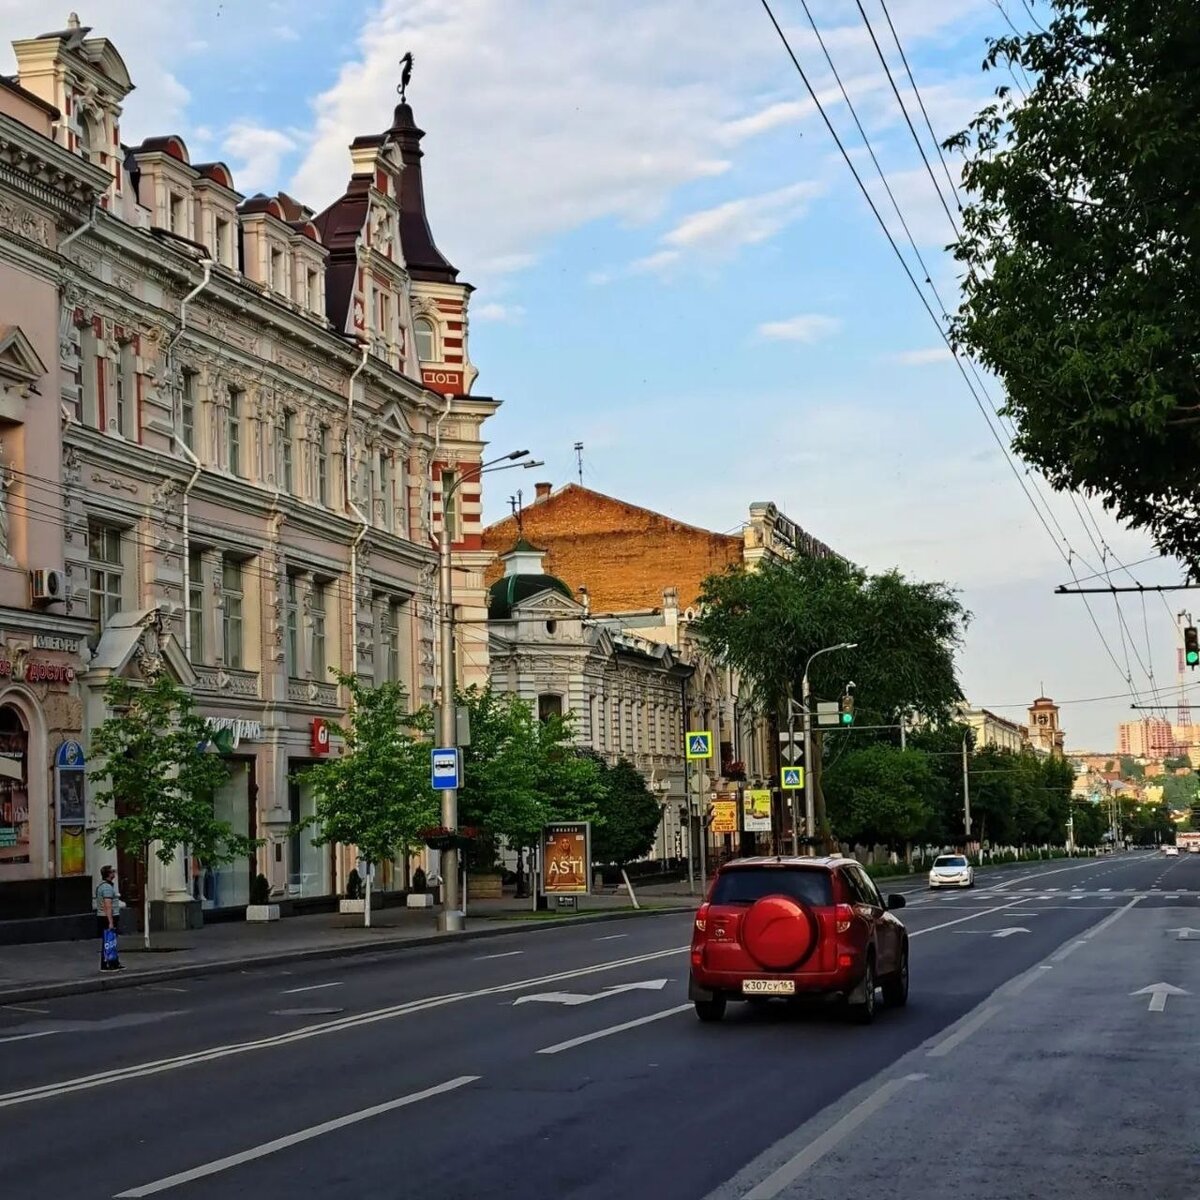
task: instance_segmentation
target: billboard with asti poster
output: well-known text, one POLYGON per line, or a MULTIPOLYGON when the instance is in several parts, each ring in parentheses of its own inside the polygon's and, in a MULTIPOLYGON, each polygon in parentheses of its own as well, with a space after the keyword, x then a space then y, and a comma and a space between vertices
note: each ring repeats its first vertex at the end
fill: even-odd
POLYGON ((542 836, 543 893, 548 896, 585 895, 589 893, 589 875, 591 859, 591 835, 590 822, 575 822, 565 821, 545 825, 542 836))

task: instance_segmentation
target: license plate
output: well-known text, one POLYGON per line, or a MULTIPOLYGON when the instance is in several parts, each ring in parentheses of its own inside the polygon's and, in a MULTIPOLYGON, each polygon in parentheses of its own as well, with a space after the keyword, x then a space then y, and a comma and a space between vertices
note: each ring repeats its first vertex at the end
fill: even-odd
POLYGON ((742 986, 743 994, 758 995, 791 995, 795 993, 795 985, 793 980, 745 980, 742 986))

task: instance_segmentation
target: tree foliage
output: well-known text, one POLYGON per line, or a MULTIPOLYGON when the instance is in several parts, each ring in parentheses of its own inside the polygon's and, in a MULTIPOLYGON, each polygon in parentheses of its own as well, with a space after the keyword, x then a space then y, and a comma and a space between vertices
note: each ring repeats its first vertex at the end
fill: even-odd
POLYGON ((1014 448, 1057 487, 1096 494, 1127 523, 1150 532, 1161 549, 1184 558, 1193 572, 1200 568, 1200 377, 1195 362, 1200 333, 1200 267, 1197 232, 1200 191, 1200 70, 1200 29, 1193 0, 1049 0, 1049 27, 992 41, 984 65, 1020 70, 1034 82, 1027 98, 1006 86, 950 144, 968 152, 963 181, 971 196, 954 254, 965 269, 962 305, 953 324, 953 337, 1002 379, 1017 432, 1014 448))
POLYGON ((404 690, 392 682, 369 688, 354 676, 340 675, 339 682, 349 690, 351 702, 348 722, 340 731, 345 743, 345 753, 304 769, 304 779, 312 785, 316 812, 312 821, 316 842, 355 845, 363 859, 374 864, 387 861, 419 844, 421 830, 437 821, 437 800, 430 783, 429 743, 413 735, 412 720, 405 711, 404 690))
POLYGON ((621 758, 614 766, 601 765, 604 794, 593 831, 592 851, 594 862, 622 867, 647 855, 653 848, 662 815, 661 806, 634 765, 627 760, 621 758))
POLYGON ((933 789, 934 773, 929 756, 918 750, 901 750, 881 742, 848 752, 827 768, 823 780, 830 819, 840 839, 853 843, 903 846, 928 834, 934 827, 936 814, 929 797, 933 789))
MULTIPOLYGON (((114 809, 98 834, 101 846, 136 853, 147 870, 151 851, 165 864, 183 847, 202 862, 215 866, 251 855, 259 842, 239 834, 214 814, 215 794, 230 776, 227 762, 211 748, 214 734, 206 719, 195 713, 191 695, 162 672, 144 686, 117 677, 109 681, 104 696, 110 714, 91 735, 89 758, 98 764, 88 772, 91 780, 104 785, 95 792, 96 804, 114 809)), ((142 927, 149 944, 148 910, 142 927)))

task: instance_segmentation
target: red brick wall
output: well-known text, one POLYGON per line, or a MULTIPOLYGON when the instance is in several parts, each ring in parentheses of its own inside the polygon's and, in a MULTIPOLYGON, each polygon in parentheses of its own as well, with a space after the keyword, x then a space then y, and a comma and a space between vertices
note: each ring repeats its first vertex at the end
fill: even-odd
MULTIPOLYGON (((703 579, 742 559, 742 538, 702 530, 573 484, 524 509, 523 524, 526 539, 547 552, 545 570, 563 579, 574 590, 586 585, 594 613, 661 608, 663 588, 676 587, 682 607, 695 603, 703 579)), ((484 530, 483 547, 504 554, 517 539, 516 520, 509 518, 484 530)), ((489 584, 503 573, 503 563, 496 562, 486 575, 489 584)))

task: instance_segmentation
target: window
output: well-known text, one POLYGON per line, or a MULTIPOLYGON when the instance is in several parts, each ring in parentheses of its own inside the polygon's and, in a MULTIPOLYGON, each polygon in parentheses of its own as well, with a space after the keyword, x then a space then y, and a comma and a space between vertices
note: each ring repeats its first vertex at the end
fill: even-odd
POLYGON ((789 867, 768 867, 723 870, 718 877, 711 901, 713 905, 750 905, 767 895, 786 895, 815 907, 829 907, 833 902, 831 875, 828 871, 789 867))
POLYGON ((286 291, 286 280, 284 252, 273 247, 270 251, 270 268, 269 285, 272 290, 282 293, 286 291))
POLYGON ((203 550, 191 549, 189 553, 189 571, 188 596, 191 660, 196 663, 203 662, 205 657, 204 636, 203 550))
POLYGON ((321 281, 319 271, 309 268, 306 273, 307 289, 307 299, 308 307, 313 313, 320 314, 322 310, 321 281))
POLYGON ((282 490, 289 494, 293 494, 294 476, 294 426, 295 420, 294 413, 286 411, 283 416, 280 432, 281 484, 282 490))
POLYGON ((443 520, 443 527, 452 542, 460 538, 458 502, 459 477, 457 472, 443 470, 441 474, 441 489, 443 520))
POLYGON ((329 427, 322 425, 318 432, 317 459, 317 499, 320 504, 327 505, 329 488, 329 427))
POLYGON ((98 340, 93 325, 89 323, 80 329, 80 357, 79 382, 82 407, 81 419, 84 424, 94 428, 100 428, 100 398, 103 382, 103 365, 98 356, 98 340))
POLYGON ((299 675, 299 620, 298 583, 295 575, 289 574, 286 581, 285 596, 285 621, 286 625, 285 656, 287 674, 293 677, 299 675))
POLYGON ((416 321, 414 326, 418 358, 422 361, 435 361, 435 336, 433 324, 429 320, 422 318, 416 321))
POLYGON ((183 371, 182 386, 181 417, 181 435, 184 445, 189 449, 194 450, 195 438, 195 425, 198 379, 197 372, 186 369, 183 371))
POLYGON ((122 436, 131 436, 131 418, 136 397, 136 385, 135 380, 136 362, 132 343, 126 342, 119 346, 117 368, 115 374, 115 431, 122 436))
POLYGON ((97 522, 89 522, 88 532, 89 564, 89 588, 92 614, 102 629, 113 616, 121 610, 123 594, 123 576, 122 533, 120 529, 97 522))
POLYGON ((168 219, 170 231, 181 236, 187 236, 185 200, 175 193, 170 193, 168 203, 168 219))
POLYGON ((238 560, 225 557, 222 570, 224 663, 228 667, 240 670, 244 665, 244 597, 243 564, 238 560))
POLYGON ((230 247, 230 231, 231 227, 229 222, 218 217, 215 221, 215 227, 213 251, 214 256, 219 263, 228 266, 231 258, 230 247))
POLYGON ((227 428, 228 468, 233 475, 241 475, 241 417, 243 393, 238 389, 231 386, 228 393, 227 428))
POLYGON ((314 582, 312 587, 311 602, 312 634, 311 673, 314 678, 322 679, 327 675, 326 640, 326 608, 328 585, 323 582, 314 582))
POLYGON ((381 620, 381 635, 380 639, 383 656, 380 664, 381 682, 400 683, 400 651, 398 633, 398 604, 390 600, 384 608, 381 620))
POLYGON ((388 293, 376 288, 375 295, 376 325, 377 331, 382 338, 391 341, 391 329, 389 299, 388 293))
POLYGON ((385 452, 380 455, 379 478, 379 485, 382 503, 382 515, 384 528, 390 531, 394 531, 394 498, 392 472, 393 462, 390 453, 385 452))
POLYGON ((538 718, 540 722, 544 722, 554 717, 563 717, 563 703, 562 696, 557 694, 543 694, 538 696, 538 718))

